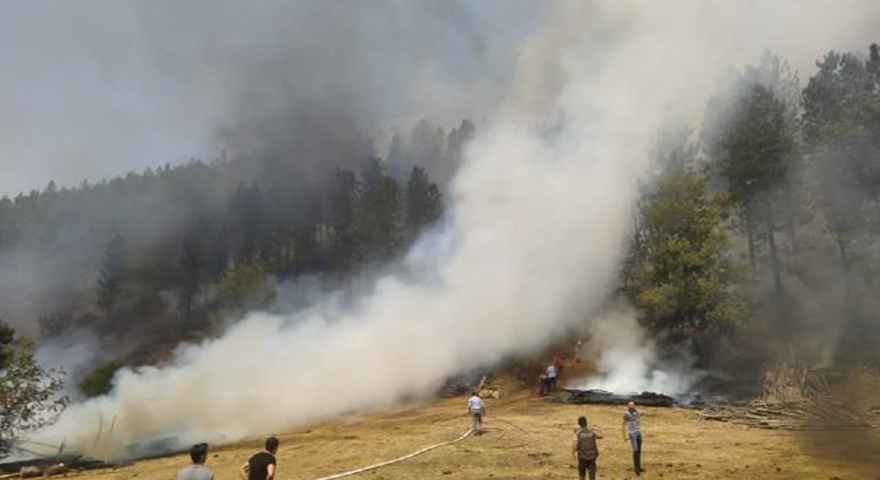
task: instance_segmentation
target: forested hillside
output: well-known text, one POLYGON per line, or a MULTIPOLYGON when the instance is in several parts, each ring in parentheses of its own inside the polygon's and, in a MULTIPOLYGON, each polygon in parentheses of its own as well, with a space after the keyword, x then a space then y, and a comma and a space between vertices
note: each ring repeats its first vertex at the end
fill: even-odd
POLYGON ((155 345, 173 346, 182 339, 203 335, 248 310, 272 307, 278 283, 310 275, 333 281, 359 273, 364 265, 387 261, 402 252, 423 229, 438 221, 443 213, 443 190, 475 128, 468 120, 449 132, 423 121, 406 134, 393 136, 388 160, 376 157, 371 147, 350 148, 351 158, 325 158, 305 170, 294 153, 285 156, 263 153, 162 167, 73 188, 59 188, 52 182, 43 190, 0 199, 0 262, 4 270, 1 318, 44 340, 82 329, 95 333, 113 357, 132 362, 148 361, 155 345))
MULTIPOLYGON (((768 53, 758 63, 733 72, 712 95, 699 126, 672 119, 657 134, 651 156, 654 170, 643 181, 642 194, 634 214, 630 252, 620 273, 619 292, 638 308, 641 323, 672 351, 685 345, 701 366, 751 371, 768 361, 805 361, 816 364, 877 362, 877 291, 880 274, 880 50, 873 44, 867 53, 827 53, 804 84, 783 60, 768 53)), ((93 332, 108 349, 92 391, 101 393, 118 365, 156 361, 156 345, 171 347, 181 341, 206 335, 247 311, 277 307, 277 285, 312 275, 340 281, 401 254, 422 230, 441 219, 445 186, 461 159, 463 147, 474 134, 474 125, 467 120, 449 132, 423 121, 407 135, 392 137, 387 160, 376 157, 371 148, 355 149, 352 158, 326 159, 305 172, 295 156, 262 153, 162 167, 64 190, 51 183, 42 191, 0 200, 0 263, 18 275, 4 275, 4 316, 19 326, 39 325, 35 333, 45 340, 78 330, 93 332)))
POLYGON ((878 362, 876 342, 880 334, 878 293, 880 269, 880 222, 880 49, 873 44, 867 53, 829 53, 817 62, 817 71, 802 86, 799 77, 781 60, 767 53, 758 64, 735 72, 718 88, 707 106, 703 123, 697 130, 674 120, 657 135, 653 153, 656 170, 644 187, 635 220, 631 252, 623 272, 622 291, 640 308, 643 323, 669 343, 692 345, 702 366, 722 364, 737 372, 756 372, 759 364, 769 361, 801 362, 811 365, 878 362))

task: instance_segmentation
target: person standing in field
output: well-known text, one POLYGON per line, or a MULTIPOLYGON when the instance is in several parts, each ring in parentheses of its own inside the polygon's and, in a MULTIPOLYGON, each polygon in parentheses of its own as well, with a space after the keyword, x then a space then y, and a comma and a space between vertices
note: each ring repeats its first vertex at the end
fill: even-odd
POLYGON ((546 372, 548 390, 547 393, 554 391, 556 387, 557 375, 557 371, 555 365, 551 365, 547 367, 546 372))
POLYGON ((273 436, 267 439, 265 443, 265 450, 252 456, 240 469, 241 480, 273 480, 276 472, 276 460, 275 456, 279 446, 279 442, 277 438, 273 436))
POLYGON ((589 480, 595 480, 597 471, 597 458, 599 454, 597 440, 603 438, 601 434, 588 428, 586 417, 582 416, 578 419, 579 428, 575 430, 575 437, 573 442, 572 451, 574 457, 577 463, 580 480, 585 480, 587 473, 589 473, 589 480))
POLYGON ((481 435, 481 430, 482 418, 485 411, 485 406, 483 401, 478 392, 474 391, 472 396, 468 399, 468 411, 472 419, 472 432, 476 435, 481 435))
POLYGON ((205 464, 208 454, 208 443, 201 443, 192 446, 190 450, 191 464, 178 472, 176 480, 214 480, 214 475, 211 469, 205 466, 205 464))
POLYGON ((563 369, 565 365, 563 359, 558 355, 554 354, 552 358, 553 364, 555 371, 557 380, 561 378, 563 369))
POLYGON ((627 410, 623 416, 622 426, 623 440, 630 442, 633 450, 633 460, 635 473, 637 477, 644 471, 641 466, 642 436, 640 429, 640 420, 644 413, 636 409, 635 402, 629 401, 627 410))

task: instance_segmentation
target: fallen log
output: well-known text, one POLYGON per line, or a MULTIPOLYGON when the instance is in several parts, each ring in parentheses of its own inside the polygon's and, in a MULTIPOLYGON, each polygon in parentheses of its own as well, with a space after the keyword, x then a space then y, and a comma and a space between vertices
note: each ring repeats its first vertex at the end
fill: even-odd
POLYGON ((65 475, 69 472, 69 467, 63 463, 59 463, 57 464, 51 465, 45 468, 43 472, 45 476, 50 476, 65 475))
POLYGON ((39 477, 43 475, 43 471, 40 467, 36 466, 23 466, 20 471, 20 478, 23 479, 30 478, 39 477))
POLYGON ((800 430, 830 430, 874 428, 865 418, 843 405, 826 398, 817 398, 810 400, 775 402, 764 399, 754 401, 742 406, 724 405, 711 405, 698 412, 699 418, 703 420, 729 422, 756 428, 771 429, 800 430))

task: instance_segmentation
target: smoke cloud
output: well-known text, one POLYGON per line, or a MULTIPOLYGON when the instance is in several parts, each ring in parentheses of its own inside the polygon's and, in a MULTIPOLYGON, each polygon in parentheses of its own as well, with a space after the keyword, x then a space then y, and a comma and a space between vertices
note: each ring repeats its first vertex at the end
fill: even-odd
POLYGON ((619 307, 602 313, 589 323, 592 339, 580 353, 581 357, 594 359, 596 374, 590 378, 576 381, 569 387, 580 389, 598 389, 622 393, 659 392, 669 395, 681 395, 690 393, 695 385, 706 373, 693 368, 693 363, 685 351, 671 358, 659 358, 656 343, 650 339, 638 324, 636 313, 632 308, 619 307))
MULTIPOLYGON (((284 316, 253 313, 235 325, 220 339, 180 348, 170 366, 120 371, 111 395, 71 407, 56 426, 41 435, 48 440, 66 437, 71 449, 102 455, 126 455, 125 446, 175 434, 180 442, 240 438, 354 410, 377 407, 405 397, 429 394, 449 375, 494 364, 505 357, 536 352, 574 323, 597 312, 610 292, 626 237, 638 176, 645 166, 650 137, 670 109, 698 119, 714 80, 731 65, 757 58, 765 47, 775 50, 798 66, 827 50, 867 44, 865 31, 880 9, 868 1, 784 5, 743 2, 681 3, 683 2, 610 1, 554 3, 516 60, 516 74, 502 104, 465 152, 464 163, 453 181, 447 223, 423 237, 403 263, 411 274, 383 276, 352 308, 319 301, 306 311, 284 316), (93 442, 101 418, 115 417, 114 430, 97 443, 93 442)), ((599 362, 620 390, 636 390, 647 372, 660 391, 674 389, 674 379, 650 376, 652 355, 633 355, 632 350, 646 346, 630 316, 611 316, 596 322, 594 334, 609 342, 599 362), (635 358, 633 365, 619 359, 635 358)))
POLYGON ((65 394, 72 399, 79 399, 81 395, 77 388, 83 377, 94 365, 106 360, 107 352, 101 348, 101 344, 96 336, 90 332, 82 330, 76 330, 40 343, 36 353, 36 359, 41 366, 49 369, 62 370, 65 375, 65 394))
POLYGON ((0 195, 46 186, 53 179, 63 187, 193 158, 213 158, 226 148, 230 154, 258 151, 282 155, 306 168, 337 161, 372 148, 370 140, 413 125, 429 114, 433 122, 445 125, 482 115, 499 101, 512 74, 513 56, 536 18, 533 3, 519 0, 484 6, 470 2, 416 3, 397 0, 318 2, 290 2, 271 0, 246 5, 235 0, 180 2, 117 2, 110 0, 36 3, 16 0, 0 4, 0 65, 5 73, 0 80, 0 165, 5 167, 0 183, 0 195))
MULTIPOLYGON (((46 186, 52 180, 61 188, 194 158, 248 158, 235 184, 214 183, 200 187, 210 208, 222 210, 239 181, 277 177, 292 171, 303 184, 325 181, 336 166, 356 171, 367 155, 383 155, 393 132, 403 132, 427 117, 433 124, 454 127, 465 118, 480 118, 491 112, 511 82, 515 55, 536 17, 530 2, 518 0, 491 7, 456 1, 436 5, 395 0, 322 2, 293 2, 270 0, 247 6, 236 0, 180 2, 117 2, 110 0, 87 0, 78 3, 13 1, 0 4, 0 165, 0 197, 46 186)), ((46 246, 41 238, 26 238, 21 245, 0 250, 0 269, 18 274, 0 276, 0 316, 24 334, 36 335, 38 317, 67 308, 69 287, 95 275, 102 248, 113 232, 148 248, 170 243, 192 220, 173 191, 127 192, 127 205, 90 205, 87 212, 52 211, 61 221, 57 240, 46 246), (141 228, 147 214, 151 228, 141 228)), ((408 153, 438 180, 445 180, 454 161, 408 153)))

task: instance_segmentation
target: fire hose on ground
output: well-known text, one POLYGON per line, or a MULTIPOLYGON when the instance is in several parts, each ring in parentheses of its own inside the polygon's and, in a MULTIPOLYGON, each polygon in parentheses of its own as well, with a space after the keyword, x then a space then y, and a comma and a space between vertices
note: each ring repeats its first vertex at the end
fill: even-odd
MULTIPOLYGON (((349 471, 331 475, 312 479, 310 480, 331 480, 351 476, 408 460, 422 454, 435 449, 456 444, 464 440, 473 434, 473 430, 469 430, 461 436, 454 440, 439 443, 428 446, 406 455, 382 462, 349 471)), ((496 420, 499 420, 526 434, 531 434, 528 431, 500 417, 492 417, 496 420)))
POLYGON ((465 434, 454 440, 443 442, 428 446, 406 455, 396 458, 375 464, 349 471, 328 476, 316 478, 311 480, 331 480, 351 476, 400 462, 407 460, 432 450, 446 446, 452 445, 461 442, 470 436, 474 431, 468 430, 465 434))

